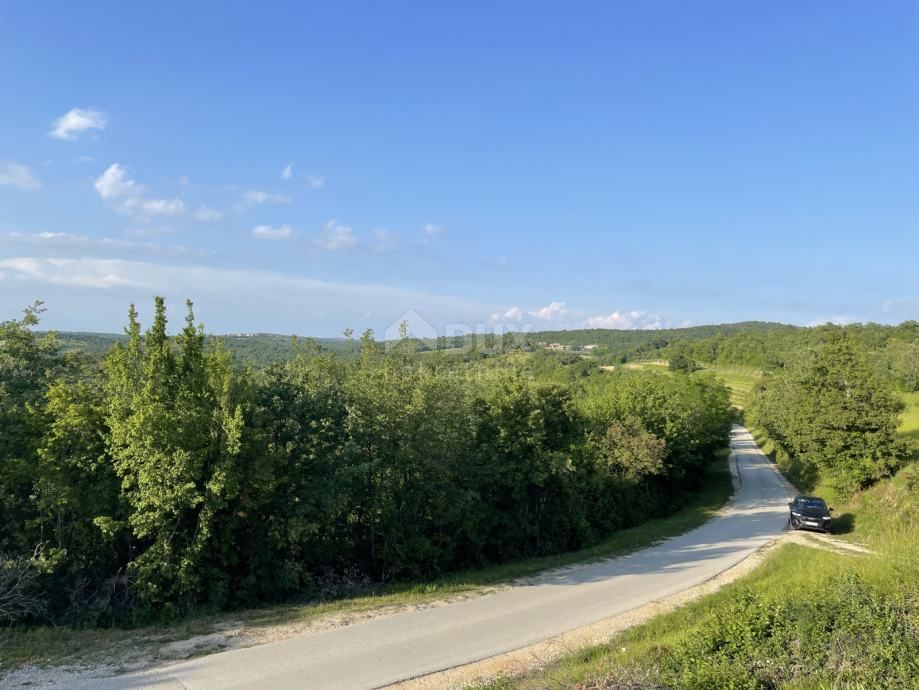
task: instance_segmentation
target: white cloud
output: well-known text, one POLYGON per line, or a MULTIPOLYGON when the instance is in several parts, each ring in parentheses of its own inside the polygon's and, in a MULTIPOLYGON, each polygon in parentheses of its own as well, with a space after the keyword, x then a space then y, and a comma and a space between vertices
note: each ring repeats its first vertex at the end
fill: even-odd
POLYGON ((143 194, 143 188, 133 180, 127 178, 125 169, 117 163, 113 163, 110 167, 103 172, 95 181, 94 186, 101 197, 106 200, 113 200, 128 196, 133 196, 143 194))
POLYGON ((587 328, 630 330, 651 330, 665 328, 660 316, 640 310, 632 310, 630 311, 615 311, 607 315, 601 315, 587 318, 579 327, 587 328))
POLYGON ((286 195, 255 190, 249 190, 243 193, 243 201, 246 206, 254 206, 267 203, 278 204, 290 203, 292 199, 286 195))
POLYGON ((858 317, 846 315, 836 315, 828 318, 817 319, 809 323, 808 326, 813 327, 822 326, 827 324, 831 324, 840 326, 844 326, 864 321, 858 317))
POLYGON ((280 175, 281 179, 286 180, 290 180, 293 176, 293 163, 288 163, 282 171, 280 175))
POLYGON ((528 313, 537 320, 548 321, 560 316, 567 314, 568 310, 565 305, 565 302, 560 302, 554 301, 549 304, 539 309, 533 310, 528 313))
POLYGON ((429 223, 426 223, 423 227, 423 232, 426 236, 431 237, 439 236, 445 233, 445 229, 441 226, 429 223))
POLYGON ((221 220, 223 217, 223 213, 217 210, 202 206, 194 213, 194 218, 202 222, 212 222, 221 220))
POLYGON ((255 237, 261 239, 272 240, 289 239, 297 235, 289 225, 283 225, 279 227, 274 227, 267 225, 259 225, 252 229, 251 234, 255 237))
POLYGON ((186 210, 183 200, 177 198, 161 199, 153 199, 145 198, 146 189, 134 180, 129 178, 124 167, 117 163, 113 163, 94 181, 94 186, 102 199, 113 202, 117 211, 132 215, 139 215, 142 219, 157 216, 165 216, 170 217, 180 215, 186 210))
POLYGON ((320 236, 312 241, 315 247, 329 251, 337 251, 351 249, 357 245, 358 241, 351 227, 339 223, 333 219, 328 222, 320 236))
POLYGON ((8 160, 0 165, 0 186, 9 186, 24 190, 35 190, 41 188, 41 183, 35 176, 29 167, 12 160, 8 160))
POLYGON ((325 182, 325 177, 311 174, 306 177, 312 189, 320 189, 324 186, 325 182))
POLYGON ((143 201, 140 206, 141 209, 144 214, 154 216, 173 216, 182 214, 184 211, 184 203, 179 199, 174 198, 172 199, 151 199, 143 201))
POLYGON ((500 312, 492 314, 489 320, 489 324, 492 325, 512 323, 519 323, 523 320, 524 312, 518 306, 513 306, 502 313, 500 312))
POLYGON ((514 305, 505 311, 492 314, 489 325, 516 325, 529 321, 531 325, 539 329, 552 328, 562 330, 584 329, 589 328, 633 330, 657 329, 670 327, 670 323, 665 323, 660 316, 640 310, 620 311, 584 318, 584 310, 569 308, 565 302, 554 301, 538 309, 524 310, 514 305))
POLYGON ((74 108, 57 119, 53 124, 49 136, 64 140, 76 140, 82 132, 91 129, 103 130, 107 124, 106 115, 102 112, 94 110, 86 110, 78 108, 74 108))

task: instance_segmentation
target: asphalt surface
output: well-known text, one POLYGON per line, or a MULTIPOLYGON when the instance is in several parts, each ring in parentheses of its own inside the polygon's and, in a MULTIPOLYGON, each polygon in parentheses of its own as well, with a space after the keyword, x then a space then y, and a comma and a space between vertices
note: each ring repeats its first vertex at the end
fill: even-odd
POLYGON ((688 533, 624 557, 562 571, 504 591, 440 607, 414 611, 244 649, 237 649, 139 673, 90 681, 73 687, 98 689, 129 688, 374 688, 491 657, 584 627, 700 584, 734 565, 779 535, 786 526, 790 489, 744 428, 734 427, 731 462, 740 480, 732 505, 708 523, 688 533))

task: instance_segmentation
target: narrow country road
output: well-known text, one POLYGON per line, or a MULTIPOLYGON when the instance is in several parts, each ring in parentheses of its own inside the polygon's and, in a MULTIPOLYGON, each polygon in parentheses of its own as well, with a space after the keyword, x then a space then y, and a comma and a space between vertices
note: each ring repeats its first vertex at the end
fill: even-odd
POLYGON ((731 505, 723 514, 691 532, 630 555, 561 572, 526 585, 437 608, 424 609, 254 647, 233 650, 135 674, 91 681, 75 686, 83 688, 373 688, 487 658, 583 627, 692 587, 728 569, 780 534, 785 527, 790 489, 744 428, 735 426, 732 444, 735 453, 731 461, 740 476, 740 486, 731 505))

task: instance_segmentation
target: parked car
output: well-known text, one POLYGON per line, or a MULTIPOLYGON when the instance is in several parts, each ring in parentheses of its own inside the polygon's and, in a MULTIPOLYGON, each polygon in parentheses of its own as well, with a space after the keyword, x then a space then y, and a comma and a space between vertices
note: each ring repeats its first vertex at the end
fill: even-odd
POLYGON ((818 497, 804 496, 799 496, 788 504, 790 511, 790 524, 793 530, 808 529, 819 530, 829 534, 832 528, 832 508, 828 508, 824 500, 818 497))

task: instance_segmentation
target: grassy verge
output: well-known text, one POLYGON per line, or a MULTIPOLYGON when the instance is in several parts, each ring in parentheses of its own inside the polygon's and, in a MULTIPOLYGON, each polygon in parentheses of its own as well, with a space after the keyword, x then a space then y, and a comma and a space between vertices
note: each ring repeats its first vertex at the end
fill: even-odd
POLYGON ((283 605, 268 608, 215 615, 191 617, 180 624, 136 629, 76 630, 46 626, 0 630, 0 670, 26 664, 44 665, 61 664, 69 665, 90 664, 115 658, 123 662, 145 658, 157 658, 163 645, 193 636, 211 633, 230 622, 252 627, 308 623, 325 617, 358 615, 389 607, 418 605, 459 595, 472 594, 520 578, 535 575, 549 569, 625 554, 695 528, 711 518, 728 501, 732 490, 725 449, 710 466, 703 490, 688 497, 684 507, 669 517, 649 521, 639 526, 618 532, 594 546, 578 551, 518 561, 455 573, 430 582, 388 586, 372 593, 330 601, 283 605))
MULTIPOLYGON (((919 687, 919 636, 915 633, 919 624, 919 463, 914 463, 887 480, 843 503, 819 483, 814 489, 836 503, 837 514, 848 517, 846 537, 869 547, 874 555, 841 554, 790 543, 775 549, 754 572, 720 591, 617 636, 605 644, 568 655, 529 675, 499 680, 483 688, 617 688, 621 687, 756 688, 919 687)), ((912 395, 900 431, 907 438, 919 437, 919 395, 912 395)))

